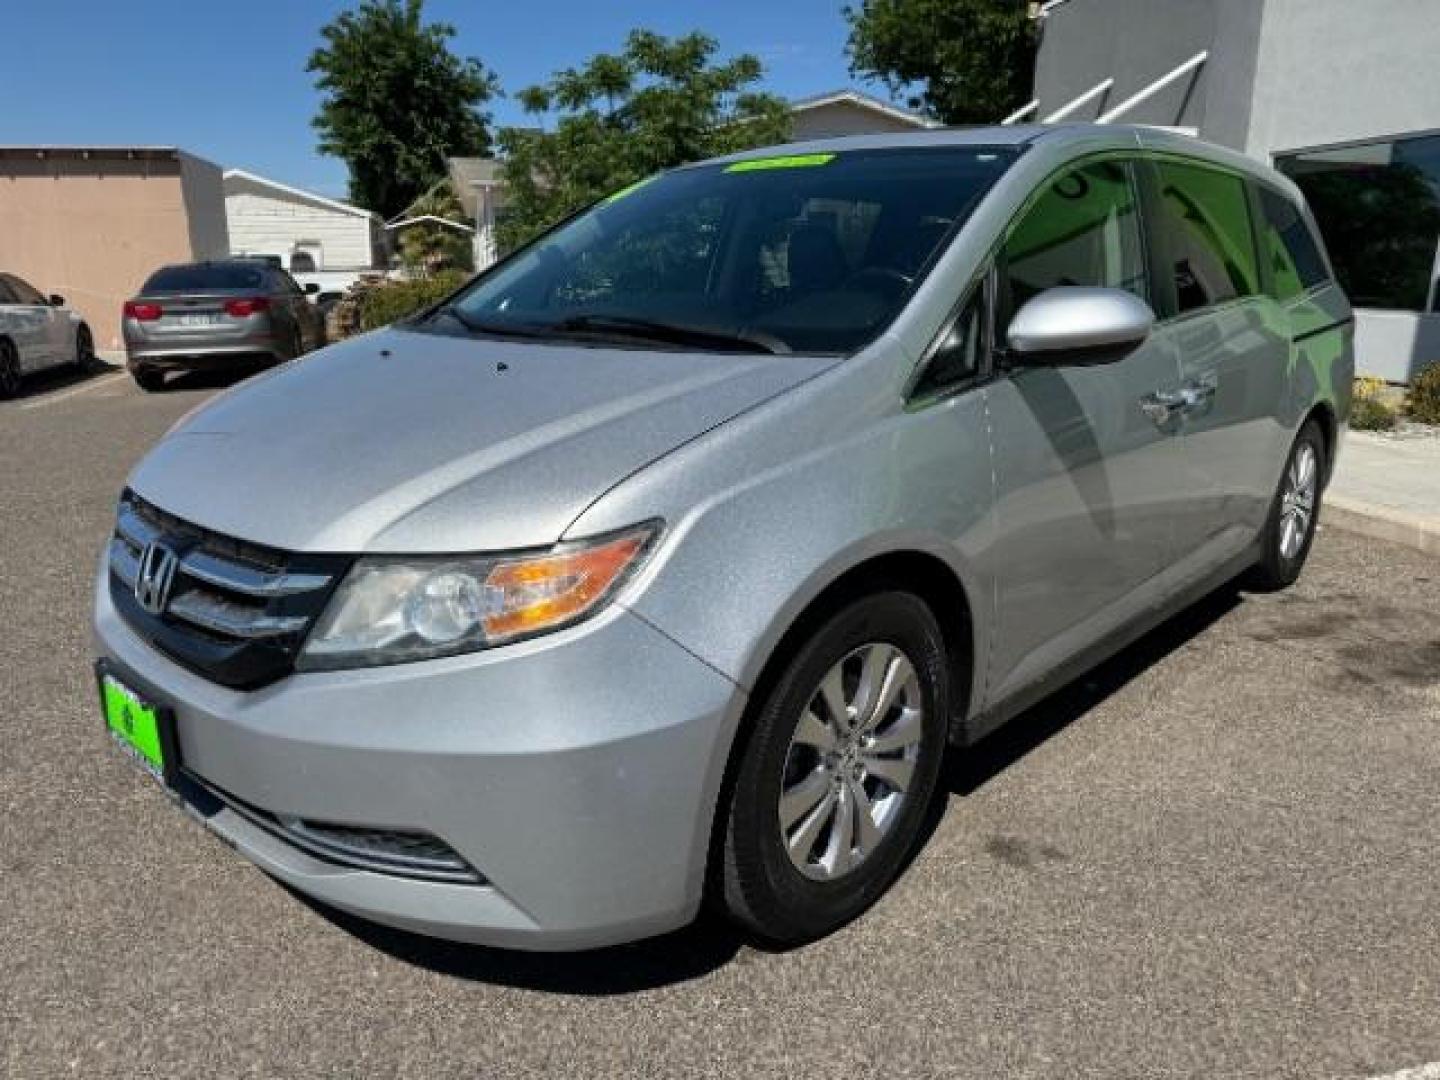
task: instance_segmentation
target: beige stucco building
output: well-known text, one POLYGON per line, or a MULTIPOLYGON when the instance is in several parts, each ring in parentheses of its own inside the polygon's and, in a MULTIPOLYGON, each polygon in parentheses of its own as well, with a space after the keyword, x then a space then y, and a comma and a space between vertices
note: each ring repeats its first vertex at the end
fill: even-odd
POLYGON ((166 263, 225 256, 229 249, 221 168, 171 147, 72 147, 0 146, 0 269, 17 274, 45 293, 58 293, 89 322, 100 351, 121 348, 119 321, 121 306, 156 268, 166 263))

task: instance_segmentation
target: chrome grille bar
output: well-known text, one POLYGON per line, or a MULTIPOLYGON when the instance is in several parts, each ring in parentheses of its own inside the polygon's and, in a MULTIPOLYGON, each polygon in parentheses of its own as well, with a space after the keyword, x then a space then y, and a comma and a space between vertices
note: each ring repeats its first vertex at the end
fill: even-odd
POLYGON ((116 531, 135 551, 143 551, 146 546, 158 538, 160 533, 134 511, 128 503, 122 503, 118 513, 116 531))
POLYGON ((294 573, 269 573, 238 563, 216 557, 201 550, 193 550, 181 558, 179 572, 202 583, 243 595, 261 599, 277 598, 327 588, 331 580, 330 575, 294 573))
POLYGON ((251 640, 279 636, 299 632, 305 628, 309 620, 306 616, 275 616, 198 591, 190 591, 177 596, 169 603, 167 613, 208 631, 233 638, 251 640))
POLYGON ((117 536, 111 540, 109 547, 109 561, 112 572, 128 589, 134 589, 139 573, 139 556, 128 546, 127 541, 117 536))

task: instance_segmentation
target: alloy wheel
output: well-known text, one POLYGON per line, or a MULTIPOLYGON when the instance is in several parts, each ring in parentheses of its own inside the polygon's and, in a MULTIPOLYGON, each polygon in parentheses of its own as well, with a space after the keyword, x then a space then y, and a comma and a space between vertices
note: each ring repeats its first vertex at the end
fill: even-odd
POLYGON ((1300 442, 1286 473, 1280 508, 1279 546, 1281 556, 1287 560, 1295 558, 1303 548, 1313 524, 1318 482, 1318 460, 1314 447, 1308 442, 1300 442))
POLYGON ((910 659, 896 646, 878 642, 860 646, 831 667, 805 707, 789 745, 784 763, 779 808, 780 839, 793 865, 809 879, 830 881, 850 873, 876 850, 898 818, 919 759, 925 728, 920 680, 910 659))

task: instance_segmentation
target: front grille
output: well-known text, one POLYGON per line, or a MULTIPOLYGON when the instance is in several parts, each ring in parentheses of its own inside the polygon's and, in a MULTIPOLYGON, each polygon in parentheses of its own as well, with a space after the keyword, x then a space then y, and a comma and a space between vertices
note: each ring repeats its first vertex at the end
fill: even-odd
POLYGON ((303 639, 351 562, 348 557, 292 554, 214 533, 162 511, 127 491, 120 502, 115 533, 109 546, 111 596, 122 617, 151 644, 185 666, 223 685, 246 690, 266 685, 290 674, 303 639), (170 592, 158 612, 145 609, 136 594, 146 551, 158 543, 177 557, 170 592))
POLYGON ((263 810, 223 791, 189 771, 182 769, 176 792, 206 818, 213 816, 222 804, 263 830, 323 861, 352 868, 425 880, 482 885, 488 882, 445 842, 430 834, 416 831, 325 824, 263 810))

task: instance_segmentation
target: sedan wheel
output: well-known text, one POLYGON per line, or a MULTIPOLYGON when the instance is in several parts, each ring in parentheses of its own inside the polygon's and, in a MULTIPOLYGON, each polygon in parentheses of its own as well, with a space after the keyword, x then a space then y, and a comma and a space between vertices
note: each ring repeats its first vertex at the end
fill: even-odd
POLYGON ((18 355, 13 345, 7 341, 0 341, 0 399, 12 398, 20 392, 22 377, 18 355))
POLYGON ((83 325, 78 328, 76 339, 76 367, 82 372, 92 371, 97 365, 97 358, 94 351, 93 339, 90 330, 83 325))

